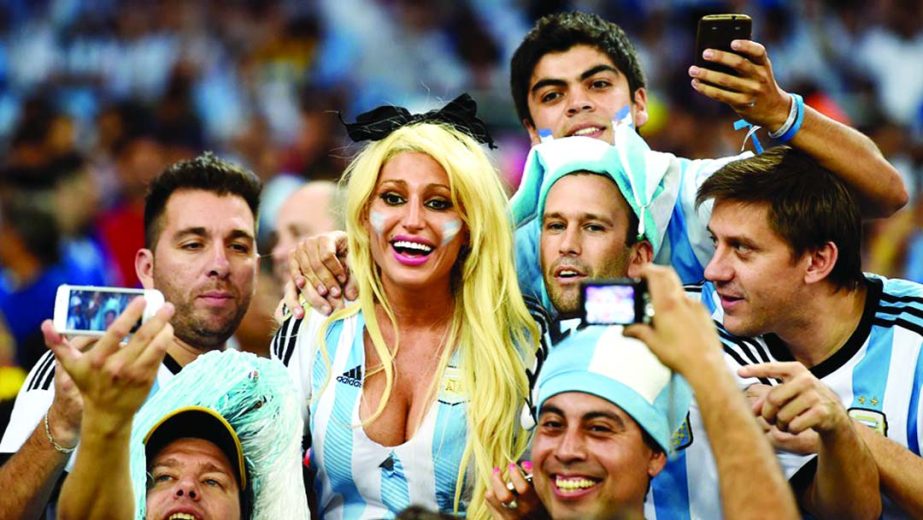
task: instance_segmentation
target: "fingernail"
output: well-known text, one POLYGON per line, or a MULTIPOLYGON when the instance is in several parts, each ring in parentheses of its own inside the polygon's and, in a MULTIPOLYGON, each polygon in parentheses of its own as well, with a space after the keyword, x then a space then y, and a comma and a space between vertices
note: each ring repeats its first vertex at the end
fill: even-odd
POLYGON ((306 281, 303 277, 299 277, 295 279, 295 283, 298 288, 303 288, 305 285, 306 281))
POLYGON ((331 307, 327 305, 323 305, 321 310, 324 315, 329 315, 331 311, 331 307))
POLYGON ((533 467, 533 466, 532 462, 527 460, 522 462, 522 466, 525 471, 530 472, 532 471, 533 467))
POLYGON ((516 470, 517 468, 517 464, 515 463, 510 463, 509 466, 509 470, 512 471, 516 470))
POLYGON ((691 66, 689 69, 689 74, 692 76, 698 76, 700 72, 700 69, 696 66, 691 66))
POLYGON ((500 468, 498 467, 494 467, 493 469, 493 473, 495 474, 499 474, 500 472, 500 468))
POLYGON ((339 287, 335 286, 334 286, 329 289, 329 291, 331 296, 336 298, 340 296, 340 291, 339 287))
POLYGON ((705 49, 707 50, 703 51, 703 57, 707 59, 713 58, 715 53, 710 49, 705 49))
POLYGON ((345 283, 346 281, 346 277, 343 273, 336 278, 338 279, 340 283, 345 283))
POLYGON ((733 40, 731 43, 731 48, 735 50, 740 50, 742 46, 742 44, 737 40, 733 40))
POLYGON ((327 293, 327 288, 322 284, 318 284, 316 288, 317 292, 322 296, 325 296, 327 293))

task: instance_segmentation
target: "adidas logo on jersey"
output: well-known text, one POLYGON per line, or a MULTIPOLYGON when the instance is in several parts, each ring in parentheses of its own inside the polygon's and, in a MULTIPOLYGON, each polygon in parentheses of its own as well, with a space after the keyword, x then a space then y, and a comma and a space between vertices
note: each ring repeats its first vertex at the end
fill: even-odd
POLYGON ((336 378, 337 382, 343 383, 349 385, 356 387, 361 387, 362 383, 362 376, 361 365, 352 368, 336 378))

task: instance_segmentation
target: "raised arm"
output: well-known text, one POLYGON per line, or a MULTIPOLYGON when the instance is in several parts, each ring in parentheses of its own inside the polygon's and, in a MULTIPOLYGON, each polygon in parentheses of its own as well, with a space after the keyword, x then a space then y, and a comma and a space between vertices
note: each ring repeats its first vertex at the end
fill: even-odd
POLYGON ((774 518, 798 518, 798 513, 790 487, 784 478, 771 448, 753 417, 744 397, 727 369, 718 337, 707 311, 701 304, 686 297, 677 275, 670 268, 647 264, 642 271, 647 281, 655 311, 655 326, 633 325, 626 329, 625 334, 643 340, 666 366, 683 375, 694 391, 718 470, 723 513, 726 518, 761 518, 771 511, 774 518))
MULTIPOLYGON (((888 217, 908 202, 908 194, 898 172, 883 156, 871 139, 854 129, 831 119, 804 104, 803 120, 788 144, 808 153, 823 166, 836 174, 858 194, 865 217, 888 217)), ((709 98, 728 104, 743 118, 770 131, 777 131, 783 127, 795 102, 793 96, 783 90, 775 81, 770 60, 764 46, 751 40, 735 40, 732 44, 733 53, 710 49, 703 55, 706 60, 731 67, 738 71, 739 77, 693 66, 689 70, 693 88, 709 98)))
MULTIPOLYGON (((73 447, 77 444, 82 408, 79 392, 66 373, 56 373, 54 377, 53 398, 33 395, 39 393, 52 394, 50 390, 30 389, 26 386, 35 378, 41 379, 48 366, 40 362, 36 364, 20 392, 6 436, 10 436, 14 423, 38 424, 17 451, 0 468, 0 489, 4 490, 0 495, 0 508, 9 518, 36 519, 42 516, 56 484, 61 477, 73 447), (49 409, 47 399, 53 399, 49 409), (39 419, 34 416, 44 413, 39 419)), ((47 345, 51 341, 64 341, 51 328, 49 322, 48 327, 43 327, 47 345)), ((4 437, 5 444, 11 440, 4 437)))
POLYGON ((73 471, 66 479, 60 496, 58 513, 60 519, 106 518, 125 519, 134 517, 134 502, 130 472, 129 444, 133 417, 148 395, 166 351, 173 338, 173 330, 169 320, 173 313, 173 306, 168 303, 135 333, 124 348, 120 343, 140 317, 144 308, 143 298, 136 298, 110 327, 102 338, 89 351, 83 352, 67 344, 56 345, 53 349, 60 365, 68 372, 81 392, 85 405, 81 429, 81 444, 73 471))

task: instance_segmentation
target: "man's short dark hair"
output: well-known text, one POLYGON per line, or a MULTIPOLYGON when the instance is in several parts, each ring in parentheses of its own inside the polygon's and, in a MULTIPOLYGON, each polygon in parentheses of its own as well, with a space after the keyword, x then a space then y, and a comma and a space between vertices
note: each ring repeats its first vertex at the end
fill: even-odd
POLYGON ((637 89, 645 87, 645 78, 640 66, 636 51, 621 27, 594 14, 579 12, 550 14, 538 20, 519 46, 512 57, 510 83, 512 95, 520 121, 533 122, 527 103, 530 80, 535 67, 542 57, 549 53, 564 52, 577 45, 587 45, 595 48, 606 54, 628 81, 629 89, 632 99, 637 89))
POLYGON ((696 204, 700 205, 707 200, 763 204, 769 205, 768 217, 770 228, 789 245, 796 257, 822 247, 829 241, 837 245, 838 258, 829 276, 830 281, 838 288, 853 290, 862 284, 864 279, 861 269, 861 214, 854 196, 841 180, 805 153, 787 146, 778 146, 770 149, 759 155, 727 164, 706 180, 698 190, 696 204))
POLYGON ((221 196, 233 195, 242 198, 247 204, 253 215, 254 221, 257 221, 262 184, 255 174, 239 166, 219 158, 209 151, 193 159, 180 161, 170 166, 156 178, 150 184, 145 200, 144 224, 145 230, 145 247, 152 250, 155 246, 162 230, 161 218, 171 195, 178 190, 202 190, 221 196))

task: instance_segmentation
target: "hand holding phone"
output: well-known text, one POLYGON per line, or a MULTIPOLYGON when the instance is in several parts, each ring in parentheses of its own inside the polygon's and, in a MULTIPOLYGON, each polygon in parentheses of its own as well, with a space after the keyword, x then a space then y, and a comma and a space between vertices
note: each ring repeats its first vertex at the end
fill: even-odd
POLYGON ((752 21, 748 15, 742 14, 716 14, 704 16, 699 20, 696 39, 696 46, 695 65, 699 67, 736 76, 740 75, 737 71, 727 66, 707 61, 703 58, 703 52, 707 49, 713 49, 728 52, 734 52, 731 48, 731 41, 739 39, 747 40, 751 39, 752 21))
POLYGON ((102 336, 110 325, 124 312, 130 302, 138 296, 143 296, 146 303, 142 317, 131 329, 132 334, 164 305, 164 296, 156 289, 136 289, 88 286, 73 286, 64 284, 58 287, 54 311, 53 326, 58 333, 68 335, 102 336))

